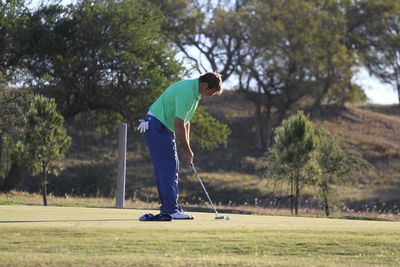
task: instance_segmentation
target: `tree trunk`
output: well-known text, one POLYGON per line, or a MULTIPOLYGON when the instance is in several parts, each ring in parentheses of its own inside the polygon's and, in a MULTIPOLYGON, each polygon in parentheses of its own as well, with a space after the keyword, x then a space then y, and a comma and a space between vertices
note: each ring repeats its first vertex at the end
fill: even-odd
POLYGON ((329 203, 327 195, 324 195, 324 199, 325 211, 327 218, 330 214, 330 210, 329 203))
POLYGON ((269 149, 272 145, 273 131, 272 127, 273 123, 272 122, 271 105, 268 105, 267 108, 267 112, 266 116, 267 120, 266 137, 266 148, 269 149))
POLYGON ((320 187, 322 187, 322 191, 324 204, 326 216, 329 216, 330 214, 330 208, 328 194, 329 193, 328 190, 328 186, 326 182, 323 182, 322 186, 320 187))
MULTIPOLYGON (((400 104, 400 76, 399 69, 400 69, 398 65, 397 64, 397 69, 395 66, 394 69, 394 73, 397 90, 398 96, 399 106, 400 104)), ((397 62, 400 58, 396 57, 397 62)))
POLYGON ((293 190, 294 192, 293 183, 293 177, 291 174, 290 178, 290 182, 291 192, 290 197, 291 211, 291 215, 293 215, 294 211, 294 194, 293 190))
POLYGON ((47 172, 45 167, 43 167, 43 174, 42 172, 43 177, 42 186, 42 190, 43 202, 44 206, 47 206, 47 172))
POLYGON ((262 124, 262 116, 261 105, 257 100, 256 102, 256 146, 261 150, 263 150, 265 148, 264 135, 262 124))
POLYGON ((19 165, 18 163, 14 162, 13 162, 9 171, 2 184, 0 184, 0 191, 4 192, 8 192, 13 189, 20 185, 24 178, 24 168, 19 165))
POLYGON ((299 201, 300 194, 299 183, 299 175, 300 174, 296 173, 295 182, 296 191, 295 200, 295 215, 298 215, 299 201))
POLYGON ((3 179, 2 179, 5 172, 5 169, 7 168, 3 168, 3 142, 4 144, 3 140, 3 136, 1 134, 0 139, 0 188, 3 181, 3 179))
POLYGON ((320 109, 322 100, 324 98, 331 87, 332 85, 332 80, 331 75, 329 70, 329 75, 324 80, 324 86, 321 94, 318 95, 314 103, 311 107, 310 109, 310 113, 312 114, 316 111, 320 109))

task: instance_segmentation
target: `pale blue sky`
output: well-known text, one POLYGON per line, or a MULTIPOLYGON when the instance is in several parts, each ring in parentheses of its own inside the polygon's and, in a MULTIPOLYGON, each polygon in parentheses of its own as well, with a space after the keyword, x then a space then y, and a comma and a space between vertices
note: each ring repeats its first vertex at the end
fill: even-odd
POLYGON ((380 104, 399 104, 397 90, 391 85, 381 83, 378 79, 369 75, 367 69, 361 69, 354 79, 357 84, 361 85, 365 93, 370 100, 371 103, 380 104))
MULTIPOLYGON (((377 78, 371 77, 365 69, 361 69, 354 79, 354 81, 361 86, 369 99, 371 103, 378 104, 397 104, 399 103, 398 99, 397 92, 394 87, 386 84, 382 84, 377 78)), ((51 0, 47 1, 37 0, 32 0, 31 7, 37 7, 39 2, 52 2, 51 0)), ((75 0, 62 0, 61 3, 65 5, 77 1, 75 0)))

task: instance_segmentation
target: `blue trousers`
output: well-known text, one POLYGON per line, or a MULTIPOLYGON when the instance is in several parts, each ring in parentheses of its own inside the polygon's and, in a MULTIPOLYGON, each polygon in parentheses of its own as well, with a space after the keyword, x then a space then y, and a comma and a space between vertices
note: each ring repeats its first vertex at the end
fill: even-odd
POLYGON ((149 126, 145 134, 146 141, 150 152, 154 168, 159 197, 161 204, 160 213, 165 213, 172 214, 178 211, 182 211, 182 208, 178 204, 178 183, 179 161, 176 147, 175 134, 172 132, 163 124, 153 116, 149 115, 146 115, 144 120, 149 122, 149 126))

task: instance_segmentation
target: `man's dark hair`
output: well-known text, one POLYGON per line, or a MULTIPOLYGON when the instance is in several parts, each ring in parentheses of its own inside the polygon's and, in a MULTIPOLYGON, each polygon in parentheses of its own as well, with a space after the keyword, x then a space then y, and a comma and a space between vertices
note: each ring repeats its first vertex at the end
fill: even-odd
POLYGON ((209 73, 202 74, 199 78, 200 82, 203 83, 207 83, 209 89, 217 88, 220 95, 220 92, 221 94, 223 90, 222 83, 222 75, 216 72, 207 72, 209 73))

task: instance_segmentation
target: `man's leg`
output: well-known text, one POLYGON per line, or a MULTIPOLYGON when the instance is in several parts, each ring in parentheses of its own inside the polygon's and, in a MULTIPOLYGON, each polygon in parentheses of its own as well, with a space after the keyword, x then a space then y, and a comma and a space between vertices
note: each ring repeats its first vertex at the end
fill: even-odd
POLYGON ((155 117, 147 115, 145 120, 149 122, 149 127, 145 134, 146 139, 152 159, 154 167, 159 197, 162 204, 160 211, 162 213, 167 213, 172 214, 178 211, 182 211, 181 207, 178 204, 178 183, 179 161, 176 148, 175 135, 170 131, 160 122, 155 117))

